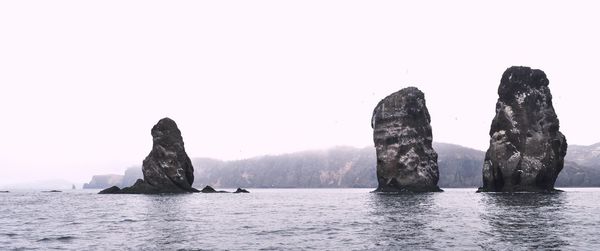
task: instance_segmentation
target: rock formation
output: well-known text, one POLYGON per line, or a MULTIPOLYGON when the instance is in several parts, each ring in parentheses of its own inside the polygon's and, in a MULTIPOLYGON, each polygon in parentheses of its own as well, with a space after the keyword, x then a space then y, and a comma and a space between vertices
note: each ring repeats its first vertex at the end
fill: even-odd
POLYGON ((552 96, 550 92, 548 79, 543 71, 524 67, 510 67, 504 73, 498 90, 499 98, 496 105, 496 114, 492 122, 490 132, 490 146, 486 154, 483 166, 483 186, 478 190, 484 192, 508 192, 529 191, 534 192, 553 191, 555 182, 563 166, 567 148, 567 143, 565 137, 559 130, 559 121, 555 113, 552 103, 552 96))
POLYGON ((377 173, 378 185, 377 192, 399 192, 403 191, 420 192, 426 192, 441 191, 437 185, 439 178, 439 173, 437 161, 437 154, 432 147, 432 130, 430 124, 430 117, 426 105, 424 95, 420 90, 414 87, 408 87, 390 95, 380 101, 374 110, 371 123, 374 130, 373 135, 377 158, 377 173))
POLYGON ((116 186, 112 186, 112 187, 107 188, 99 192, 99 194, 109 194, 124 193, 123 191, 122 193, 120 188, 116 186))
POLYGON ((206 185, 208 186, 206 186, 199 192, 204 193, 227 193, 229 192, 223 191, 218 191, 213 188, 213 187, 206 185))
POLYGON ((236 188, 238 189, 233 193, 249 193, 249 191, 245 189, 240 188, 236 188))
POLYGON ((205 193, 217 193, 217 191, 213 188, 210 186, 206 186, 201 190, 200 191, 200 192, 205 193))
POLYGON ((174 121, 168 118, 163 118, 152 128, 151 133, 153 137, 153 147, 149 155, 144 159, 142 169, 144 180, 138 179, 134 185, 117 191, 112 187, 102 191, 101 193, 139 193, 143 194, 166 193, 175 193, 198 192, 192 185, 194 180, 194 170, 190 159, 187 155, 184 148, 184 143, 179 129, 174 121))

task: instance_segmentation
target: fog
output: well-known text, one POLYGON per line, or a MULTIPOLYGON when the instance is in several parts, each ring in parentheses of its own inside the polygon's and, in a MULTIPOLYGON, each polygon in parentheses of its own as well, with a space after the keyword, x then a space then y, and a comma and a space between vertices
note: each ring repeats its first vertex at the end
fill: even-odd
POLYGON ((62 179, 84 183, 92 174, 121 173, 128 166, 139 165, 151 148, 150 128, 162 117, 175 119, 182 131, 188 156, 211 157, 228 160, 344 145, 362 147, 372 145, 371 113, 378 101, 391 93, 408 86, 416 86, 424 91, 432 120, 434 140, 486 150, 489 140, 488 131, 494 111, 500 77, 505 69, 513 65, 523 65, 544 70, 548 76, 556 110, 569 143, 588 145, 600 141, 599 119, 596 115, 600 50, 598 4, 593 1, 493 1, 319 1, 0 1, 0 107, 3 117, 0 127, 0 185, 47 179, 62 179))

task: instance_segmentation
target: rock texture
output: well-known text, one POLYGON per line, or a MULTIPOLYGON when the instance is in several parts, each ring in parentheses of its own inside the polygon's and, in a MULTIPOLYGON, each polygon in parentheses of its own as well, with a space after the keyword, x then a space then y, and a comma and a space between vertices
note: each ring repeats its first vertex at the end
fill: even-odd
POLYGON ((439 173, 437 161, 438 156, 432 147, 432 130, 430 124, 430 118, 423 93, 415 87, 408 87, 390 95, 380 101, 374 110, 371 123, 374 130, 373 135, 377 159, 377 173, 378 185, 377 192, 399 192, 403 191, 420 192, 426 192, 441 191, 437 185, 439 178, 439 173))
POLYGON ((144 180, 138 179, 134 185, 117 191, 112 187, 100 193, 139 193, 143 194, 166 193, 175 193, 198 192, 192 185, 194 180, 194 170, 190 159, 187 155, 184 148, 184 143, 179 129, 174 121, 168 118, 163 118, 152 128, 151 133, 153 137, 153 147, 149 155, 144 159, 142 169, 144 180))
POLYGON ((483 169, 483 187, 478 191, 487 192, 514 192, 525 191, 536 192, 553 191, 555 182, 563 166, 567 148, 567 143, 565 137, 559 130, 559 121, 553 108, 548 79, 543 71, 526 67, 511 67, 504 72, 498 91, 499 97, 496 106, 496 114, 492 122, 490 133, 490 146, 486 154, 483 169))

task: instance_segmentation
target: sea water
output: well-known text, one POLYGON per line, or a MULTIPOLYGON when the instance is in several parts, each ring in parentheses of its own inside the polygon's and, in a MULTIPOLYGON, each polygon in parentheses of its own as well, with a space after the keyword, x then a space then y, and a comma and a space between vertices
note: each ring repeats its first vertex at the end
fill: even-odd
POLYGON ((529 250, 549 249, 572 250, 600 250, 600 188, 570 188, 561 193, 547 194, 522 193, 513 194, 475 193, 475 189, 447 189, 440 193, 390 195, 370 193, 371 189, 250 189, 250 194, 119 195, 99 195, 97 190, 76 190, 59 193, 45 193, 38 191, 14 191, 0 194, 0 250, 219 250, 529 250))

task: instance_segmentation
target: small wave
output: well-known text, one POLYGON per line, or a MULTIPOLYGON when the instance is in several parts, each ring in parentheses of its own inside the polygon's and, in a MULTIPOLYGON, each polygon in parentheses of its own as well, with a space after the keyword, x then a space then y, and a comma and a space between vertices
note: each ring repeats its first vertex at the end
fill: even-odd
POLYGON ((38 242, 56 241, 70 241, 76 238, 72 236, 62 236, 58 237, 48 238, 48 237, 38 240, 38 242))
POLYGON ((18 235, 14 233, 4 233, 6 234, 1 234, 9 237, 13 237, 18 235))
POLYGON ((136 220, 130 219, 123 219, 125 220, 121 220, 121 222, 136 222, 136 220))

